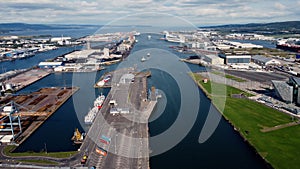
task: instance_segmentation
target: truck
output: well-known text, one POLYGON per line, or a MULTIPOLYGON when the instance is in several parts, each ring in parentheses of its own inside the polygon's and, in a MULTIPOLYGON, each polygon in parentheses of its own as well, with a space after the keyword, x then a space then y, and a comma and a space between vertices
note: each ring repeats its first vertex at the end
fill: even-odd
POLYGON ((81 164, 85 164, 87 160, 88 156, 87 155, 83 155, 82 159, 81 160, 81 164))
POLYGON ((109 144, 110 144, 111 140, 112 139, 103 135, 102 134, 100 140, 102 143, 109 144))
POLYGON ((96 147, 96 152, 101 155, 104 156, 108 155, 107 154, 107 151, 100 147, 96 147))

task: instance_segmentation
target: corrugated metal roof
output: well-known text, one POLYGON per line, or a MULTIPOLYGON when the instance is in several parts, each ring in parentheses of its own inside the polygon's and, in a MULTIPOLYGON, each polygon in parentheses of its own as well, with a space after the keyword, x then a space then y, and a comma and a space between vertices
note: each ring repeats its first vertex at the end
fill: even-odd
POLYGON ((256 60, 261 62, 266 63, 272 60, 272 58, 265 57, 260 55, 254 55, 256 56, 252 56, 252 60, 256 60))

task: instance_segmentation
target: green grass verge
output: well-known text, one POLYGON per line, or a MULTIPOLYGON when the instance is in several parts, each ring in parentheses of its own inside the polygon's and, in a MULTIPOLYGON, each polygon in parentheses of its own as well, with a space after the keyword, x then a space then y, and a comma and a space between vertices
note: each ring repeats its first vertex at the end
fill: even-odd
MULTIPOLYGON (((243 137, 247 139, 251 145, 255 148, 258 153, 276 169, 298 169, 300 165, 300 161, 298 157, 300 157, 300 126, 293 126, 265 133, 261 132, 261 129, 265 127, 273 127, 277 125, 284 124, 294 121, 290 116, 269 107, 257 102, 251 100, 245 99, 239 99, 235 98, 227 97, 225 107, 223 112, 221 112, 226 119, 230 121, 243 137)), ((209 93, 211 90, 208 84, 201 83, 201 76, 194 75, 200 83, 197 83, 209 93)), ((217 108, 222 110, 222 103, 214 101, 218 96, 211 95, 213 96, 212 101, 217 108)), ((235 90, 234 88, 233 92, 238 92, 239 89, 235 90)))
POLYGON ((246 80, 239 78, 238 77, 226 74, 225 76, 226 78, 234 80, 238 82, 246 82, 246 80))
POLYGON ((47 152, 49 153, 41 152, 29 152, 15 153, 11 152, 15 147, 16 146, 9 145, 4 148, 3 153, 8 156, 16 157, 21 156, 43 156, 47 157, 62 158, 67 158, 72 156, 76 154, 77 153, 78 153, 77 151, 63 152, 47 152))
POLYGON ((58 163, 56 162, 51 161, 47 160, 37 160, 31 159, 33 160, 18 160, 16 161, 25 163, 36 164, 47 164, 50 165, 48 164, 53 165, 58 165, 58 163))
POLYGON ((231 94, 239 94, 243 93, 245 95, 249 97, 253 95, 242 90, 223 84, 212 82, 210 80, 206 83, 203 82, 204 77, 201 77, 201 75, 194 73, 190 73, 190 74, 193 78, 196 81, 203 87, 204 91, 207 95, 220 96, 231 96, 231 94))
POLYGON ((222 72, 215 71, 211 71, 211 73, 225 77, 225 78, 233 80, 239 82, 245 82, 247 81, 243 79, 232 75, 226 74, 220 73, 222 72))

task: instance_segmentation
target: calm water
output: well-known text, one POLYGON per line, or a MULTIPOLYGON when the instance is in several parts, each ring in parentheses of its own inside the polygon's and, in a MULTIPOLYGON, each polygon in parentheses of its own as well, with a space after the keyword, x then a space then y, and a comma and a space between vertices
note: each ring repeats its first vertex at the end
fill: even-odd
MULTIPOLYGON (((150 167, 156 169, 167 168, 180 169, 200 169, 205 168, 209 169, 224 168, 234 169, 259 168, 266 168, 264 161, 251 149, 224 119, 222 119, 212 137, 204 143, 200 144, 198 142, 199 135, 208 113, 210 102, 198 88, 200 95, 200 105, 198 114, 195 124, 184 139, 172 149, 162 154, 150 158, 150 167)), ((92 89, 93 84, 104 72, 113 70, 119 65, 113 65, 105 70, 97 73, 82 73, 78 74, 68 73, 55 73, 23 89, 20 93, 25 93, 37 90, 42 87, 63 86, 72 86, 74 76, 82 79, 76 85, 80 87, 80 90, 51 116, 33 135, 18 148, 18 151, 41 151, 46 147, 48 151, 68 151, 77 149, 70 140, 74 130, 77 126, 81 131, 87 128, 83 125, 81 126, 84 116, 92 105, 95 95, 88 94, 88 91, 92 90, 94 94, 98 94, 102 92, 106 95, 110 90, 104 90, 92 89), (73 98, 81 98, 78 100, 74 102, 73 98)), ((167 73, 157 69, 151 69, 152 75, 148 82, 149 86, 154 86, 164 92, 167 101, 165 111, 155 120, 149 123, 151 137, 157 135, 169 128, 179 115, 179 111, 181 100, 179 93, 179 87, 174 78, 167 73)), ((160 36, 152 34, 151 40, 147 40, 147 35, 142 35, 138 38, 139 42, 133 47, 132 53, 138 53, 140 50, 150 48, 162 49, 177 55, 179 57, 186 57, 187 55, 175 52, 169 46, 174 44, 159 40, 160 36)), ((202 71, 205 69, 196 65, 188 65, 192 71, 202 71)), ((5 66, 8 69, 15 69, 17 66, 13 63, 7 62, 5 66)), ((27 66, 34 64, 34 60, 39 60, 41 57, 33 57, 31 63, 27 66)), ((150 146, 153 151, 157 151, 154 144, 150 142, 150 146)), ((133 54, 128 57, 138 57, 133 54)), ((218 113, 215 109, 212 113, 218 113)), ((164 57, 163 52, 160 57, 164 57)), ((25 59, 23 62, 29 61, 25 59)), ((172 69, 176 69, 175 65, 172 69)))

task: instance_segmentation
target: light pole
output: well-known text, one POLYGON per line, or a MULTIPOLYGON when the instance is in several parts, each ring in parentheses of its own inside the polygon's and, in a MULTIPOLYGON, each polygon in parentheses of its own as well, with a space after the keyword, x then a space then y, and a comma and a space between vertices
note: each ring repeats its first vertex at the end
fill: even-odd
POLYGON ((47 153, 47 147, 45 141, 44 143, 44 147, 46 155, 47 153))

